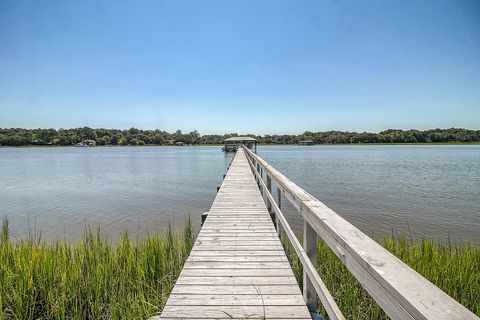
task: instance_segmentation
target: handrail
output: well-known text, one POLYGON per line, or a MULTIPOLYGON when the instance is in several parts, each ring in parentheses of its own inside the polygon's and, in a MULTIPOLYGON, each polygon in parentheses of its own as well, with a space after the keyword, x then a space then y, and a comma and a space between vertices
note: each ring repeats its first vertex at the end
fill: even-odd
POLYGON ((256 168, 253 165, 251 160, 248 156, 247 159, 254 174, 257 177, 261 187, 269 200, 276 217, 280 222, 303 266, 316 291, 328 314, 330 319, 337 319, 341 320, 345 318, 340 310, 333 297, 329 291, 316 270, 315 266, 310 259, 292 230, 283 214, 256 168))
MULTIPOLYGON (((479 319, 477 316, 415 271, 324 204, 294 183, 257 155, 244 147, 247 157, 254 167, 260 167, 260 172, 265 172, 269 181, 273 180, 280 191, 297 209, 311 228, 322 238, 337 256, 391 319, 479 319)), ((273 198, 267 194, 268 199, 275 208, 273 198)))

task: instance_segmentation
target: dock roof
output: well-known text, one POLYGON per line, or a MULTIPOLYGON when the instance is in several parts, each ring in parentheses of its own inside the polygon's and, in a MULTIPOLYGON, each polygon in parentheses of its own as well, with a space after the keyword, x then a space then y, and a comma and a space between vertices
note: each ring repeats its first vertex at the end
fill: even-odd
POLYGON ((237 137, 233 137, 225 139, 224 141, 257 141, 257 139, 251 137, 245 136, 241 136, 237 137))

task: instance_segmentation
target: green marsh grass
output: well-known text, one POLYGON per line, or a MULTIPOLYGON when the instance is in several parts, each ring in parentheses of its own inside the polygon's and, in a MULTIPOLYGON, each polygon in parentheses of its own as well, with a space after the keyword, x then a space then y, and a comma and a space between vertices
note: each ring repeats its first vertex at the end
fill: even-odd
MULTIPOLYGON (((119 241, 112 243, 98 230, 86 229, 84 237, 75 243, 59 240, 48 243, 31 235, 22 240, 14 241, 9 238, 8 221, 4 220, 0 233, 0 319, 144 319, 161 312, 193 244, 194 237, 190 220, 183 230, 174 232, 171 227, 162 235, 149 236, 141 241, 133 241, 127 233, 123 233, 119 241)), ((442 244, 425 239, 415 241, 406 237, 395 238, 391 236, 380 239, 379 243, 425 277, 476 314, 480 316, 480 248, 467 243, 460 245, 442 244)), ((318 240, 317 269, 347 319, 387 319, 385 314, 323 241, 318 240)), ((302 282, 302 267, 291 246, 284 242, 285 249, 300 286, 302 282)), ((326 316, 325 310, 319 306, 319 313, 326 316)))
POLYGON ((161 311, 191 249, 194 237, 190 220, 183 231, 178 232, 169 227, 164 234, 157 236, 148 236, 145 240, 133 241, 125 231, 119 241, 113 244, 97 229, 86 228, 84 237, 74 244, 60 240, 49 243, 30 237, 17 241, 9 240, 8 221, 4 219, 0 237, 0 319, 145 319, 161 311))
MULTIPOLYGON (((413 240, 406 237, 396 237, 392 235, 379 239, 380 244, 404 262, 441 289, 477 315, 480 316, 480 247, 467 243, 453 246, 449 241, 445 244, 426 239, 413 240)), ((361 286, 355 278, 335 255, 325 242, 319 239, 317 254, 317 270, 329 290, 347 319, 389 319, 378 305, 361 286)), ((302 266, 291 245, 283 240, 284 246, 298 282, 302 286, 302 266)), ((318 312, 325 317, 327 316, 325 311, 318 301, 319 308, 318 312)))

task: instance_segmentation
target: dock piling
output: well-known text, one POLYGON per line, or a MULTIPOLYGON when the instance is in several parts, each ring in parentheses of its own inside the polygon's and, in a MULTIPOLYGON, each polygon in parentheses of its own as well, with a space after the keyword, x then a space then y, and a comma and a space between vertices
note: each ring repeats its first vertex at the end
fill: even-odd
MULTIPOLYGON (((307 221, 304 221, 303 236, 303 244, 304 250, 312 263, 316 266, 317 252, 317 236, 314 230, 307 221)), ((303 272, 303 295, 310 312, 315 312, 317 308, 317 294, 313 285, 313 284, 305 270, 303 272)))

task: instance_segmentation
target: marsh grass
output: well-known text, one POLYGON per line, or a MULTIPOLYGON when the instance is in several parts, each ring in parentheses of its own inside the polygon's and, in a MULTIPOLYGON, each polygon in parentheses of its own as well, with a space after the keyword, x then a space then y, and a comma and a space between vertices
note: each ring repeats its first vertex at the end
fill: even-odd
POLYGON ((194 238, 190 219, 182 232, 173 231, 171 227, 161 236, 148 236, 145 240, 133 241, 127 233, 123 232, 119 241, 113 244, 98 229, 94 230, 87 227, 83 238, 74 244, 60 240, 48 243, 30 236, 23 240, 13 241, 9 239, 8 221, 4 219, 0 236, 0 319, 145 319, 161 311, 190 251, 194 238))
MULTIPOLYGON (((97 229, 93 230, 87 227, 83 238, 75 243, 59 240, 48 243, 41 240, 41 236, 30 235, 25 239, 17 241, 10 240, 8 221, 4 219, 0 233, 0 319, 145 319, 161 311, 191 249, 194 237, 190 220, 181 232, 169 228, 163 235, 149 236, 145 240, 133 241, 125 231, 118 242, 112 243, 97 229)), ((480 248, 467 243, 456 246, 438 243, 425 239, 415 241, 406 237, 396 238, 392 235, 379 240, 380 244, 476 314, 480 316, 480 248)), ((323 241, 318 240, 317 269, 347 319, 389 319, 323 241)), ((302 266, 292 247, 284 241, 284 246, 298 282, 302 285, 302 266)), ((326 317, 326 313, 319 303, 319 313, 326 317)))
MULTIPOLYGON (((409 237, 396 237, 392 235, 379 239, 380 244, 407 264, 474 313, 480 316, 480 248, 468 243, 454 246, 449 242, 443 244, 427 239, 413 240, 409 237)), ((386 315, 335 255, 325 242, 319 239, 317 254, 317 270, 342 311, 347 319, 389 319, 386 315)), ((298 282, 302 286, 302 266, 291 245, 285 241, 282 241, 298 282)), ((326 312, 319 302, 318 313, 326 317, 326 312)))

